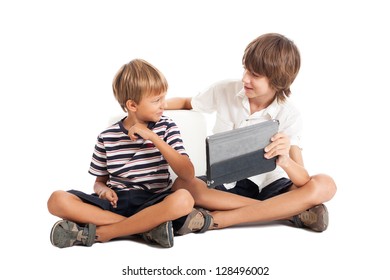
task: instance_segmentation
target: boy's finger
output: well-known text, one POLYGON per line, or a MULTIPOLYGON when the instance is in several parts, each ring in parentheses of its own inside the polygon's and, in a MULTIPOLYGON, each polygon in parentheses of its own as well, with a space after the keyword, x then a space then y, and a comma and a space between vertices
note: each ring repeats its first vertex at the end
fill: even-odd
POLYGON ((264 148, 264 151, 267 152, 271 151, 277 144, 278 143, 273 142, 271 143, 264 148))

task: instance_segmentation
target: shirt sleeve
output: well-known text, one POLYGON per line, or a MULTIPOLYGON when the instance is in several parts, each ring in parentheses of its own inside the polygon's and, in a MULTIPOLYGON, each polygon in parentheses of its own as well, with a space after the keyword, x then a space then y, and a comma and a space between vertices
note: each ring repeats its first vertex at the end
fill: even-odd
POLYGON ((302 149, 302 131, 303 129, 301 113, 295 112, 294 114, 290 115, 289 114, 283 123, 283 127, 280 128, 280 132, 284 133, 289 137, 291 146, 292 145, 297 146, 302 149))
POLYGON ((92 157, 91 163, 90 164, 89 173, 95 176, 105 176, 109 174, 107 170, 107 160, 106 151, 104 145, 104 141, 100 134, 97 139, 97 143, 96 143, 92 157))
POLYGON ((180 131, 178 127, 173 121, 169 119, 167 126, 166 133, 165 131, 164 141, 179 153, 185 155, 189 156, 188 155, 184 147, 184 146, 180 131))
POLYGON ((193 109, 193 110, 204 113, 212 113, 216 111, 215 100, 215 85, 213 85, 191 98, 191 105, 193 109))

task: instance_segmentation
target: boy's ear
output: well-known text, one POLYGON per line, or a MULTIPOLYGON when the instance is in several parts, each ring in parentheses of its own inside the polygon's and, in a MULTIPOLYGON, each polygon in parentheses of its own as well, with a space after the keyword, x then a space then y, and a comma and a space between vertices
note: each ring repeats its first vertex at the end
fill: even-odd
POLYGON ((132 100, 127 100, 126 103, 126 107, 128 112, 135 112, 137 109, 137 103, 132 100))

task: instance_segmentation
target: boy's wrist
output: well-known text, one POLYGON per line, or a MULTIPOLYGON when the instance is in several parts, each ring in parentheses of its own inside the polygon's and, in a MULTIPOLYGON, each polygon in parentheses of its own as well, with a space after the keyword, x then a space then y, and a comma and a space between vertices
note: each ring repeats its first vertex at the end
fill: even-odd
POLYGON ((277 160, 277 164, 284 169, 287 168, 289 168, 291 162, 291 158, 289 156, 285 156, 279 155, 277 160))
POLYGON ((151 142, 156 143, 156 141, 162 140, 161 139, 157 134, 152 131, 151 131, 149 139, 151 142))

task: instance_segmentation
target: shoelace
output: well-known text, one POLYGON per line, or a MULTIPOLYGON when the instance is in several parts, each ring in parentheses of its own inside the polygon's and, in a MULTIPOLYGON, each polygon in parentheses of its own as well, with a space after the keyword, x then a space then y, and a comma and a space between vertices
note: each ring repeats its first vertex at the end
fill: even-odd
POLYGON ((85 227, 81 230, 79 230, 77 235, 76 240, 82 242, 84 244, 86 244, 88 239, 88 228, 85 227))

